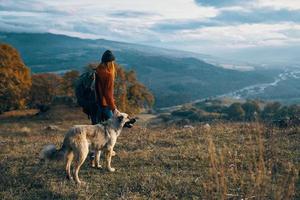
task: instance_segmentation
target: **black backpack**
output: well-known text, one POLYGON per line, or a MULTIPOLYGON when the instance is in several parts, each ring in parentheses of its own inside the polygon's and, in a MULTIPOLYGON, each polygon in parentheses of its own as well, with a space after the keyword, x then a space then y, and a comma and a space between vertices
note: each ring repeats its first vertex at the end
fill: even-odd
POLYGON ((96 75, 94 71, 87 71, 80 75, 80 76, 77 80, 75 86, 75 93, 77 100, 78 105, 83 108, 83 110, 89 117, 93 117, 93 116, 97 110, 96 98, 95 85, 95 79, 96 75))

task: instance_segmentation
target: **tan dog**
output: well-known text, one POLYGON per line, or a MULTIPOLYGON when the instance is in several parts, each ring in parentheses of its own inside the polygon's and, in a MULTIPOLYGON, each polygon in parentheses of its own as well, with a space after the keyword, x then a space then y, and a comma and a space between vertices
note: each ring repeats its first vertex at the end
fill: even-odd
POLYGON ((66 134, 61 148, 57 150, 55 145, 49 145, 44 148, 41 153, 41 159, 54 160, 62 160, 64 157, 66 161, 66 171, 68 179, 73 179, 71 174, 70 169, 73 159, 74 159, 74 175, 76 183, 81 184, 78 174, 81 166, 84 162, 89 152, 89 146, 95 153, 95 157, 92 162, 93 166, 102 167, 99 163, 100 152, 104 151, 106 159, 106 163, 107 169, 111 172, 115 171, 115 169, 111 167, 111 159, 114 154, 113 149, 125 123, 130 121, 126 113, 122 113, 118 116, 114 116, 103 125, 102 124, 90 125, 76 125, 71 128, 66 134))

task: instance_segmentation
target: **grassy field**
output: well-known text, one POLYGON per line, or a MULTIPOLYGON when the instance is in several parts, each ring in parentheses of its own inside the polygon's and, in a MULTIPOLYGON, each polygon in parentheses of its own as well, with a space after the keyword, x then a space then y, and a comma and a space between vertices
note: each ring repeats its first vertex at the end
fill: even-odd
POLYGON ((299 164, 300 158, 300 127, 282 130, 257 124, 235 123, 215 123, 208 128, 200 124, 189 127, 167 127, 163 125, 150 125, 146 123, 140 123, 133 128, 124 130, 118 140, 115 150, 117 154, 113 159, 112 166, 116 168, 116 172, 110 173, 103 169, 92 169, 86 161, 80 172, 81 179, 89 184, 78 187, 75 183, 66 181, 63 163, 43 163, 39 161, 39 153, 43 146, 50 143, 60 146, 64 135, 67 129, 74 124, 88 124, 89 122, 78 109, 69 109, 58 107, 44 115, 23 117, 15 115, 0 118, 0 199, 296 199, 300 198, 299 164), (47 125, 56 125, 52 130, 48 130, 47 125))

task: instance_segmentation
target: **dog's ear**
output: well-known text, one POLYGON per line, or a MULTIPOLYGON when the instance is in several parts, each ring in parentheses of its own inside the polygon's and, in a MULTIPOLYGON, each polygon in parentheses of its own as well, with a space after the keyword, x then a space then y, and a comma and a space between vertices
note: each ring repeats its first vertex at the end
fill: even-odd
POLYGON ((119 122, 123 122, 121 121, 125 118, 123 117, 125 116, 122 115, 118 116, 118 118, 119 122))

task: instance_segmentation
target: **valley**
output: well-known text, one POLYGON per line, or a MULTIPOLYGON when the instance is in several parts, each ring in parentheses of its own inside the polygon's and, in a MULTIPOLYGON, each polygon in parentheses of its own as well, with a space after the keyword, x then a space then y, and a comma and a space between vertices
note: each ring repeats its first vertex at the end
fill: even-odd
POLYGON ((237 70, 243 63, 232 64, 233 61, 224 59, 224 62, 229 61, 232 69, 227 69, 223 68, 220 60, 212 56, 175 50, 171 50, 136 44, 125 43, 100 39, 96 40, 75 38, 63 35, 58 35, 47 33, 0 33, 0 42, 9 43, 19 50, 26 65, 31 68, 32 73, 42 73, 49 72, 62 74, 70 70, 77 70, 82 71, 84 67, 91 63, 98 63, 102 53, 107 49, 112 49, 117 58, 117 62, 127 70, 132 70, 136 71, 138 79, 151 90, 156 99, 155 104, 155 108, 160 108, 178 105, 203 99, 209 98, 226 96, 236 98, 260 98, 270 100, 276 100, 288 103, 295 103, 299 102, 298 96, 300 95, 299 80, 299 69, 295 68, 287 70, 276 68, 262 68, 256 67, 251 70, 237 70), (280 93, 276 88, 280 88, 280 93))

